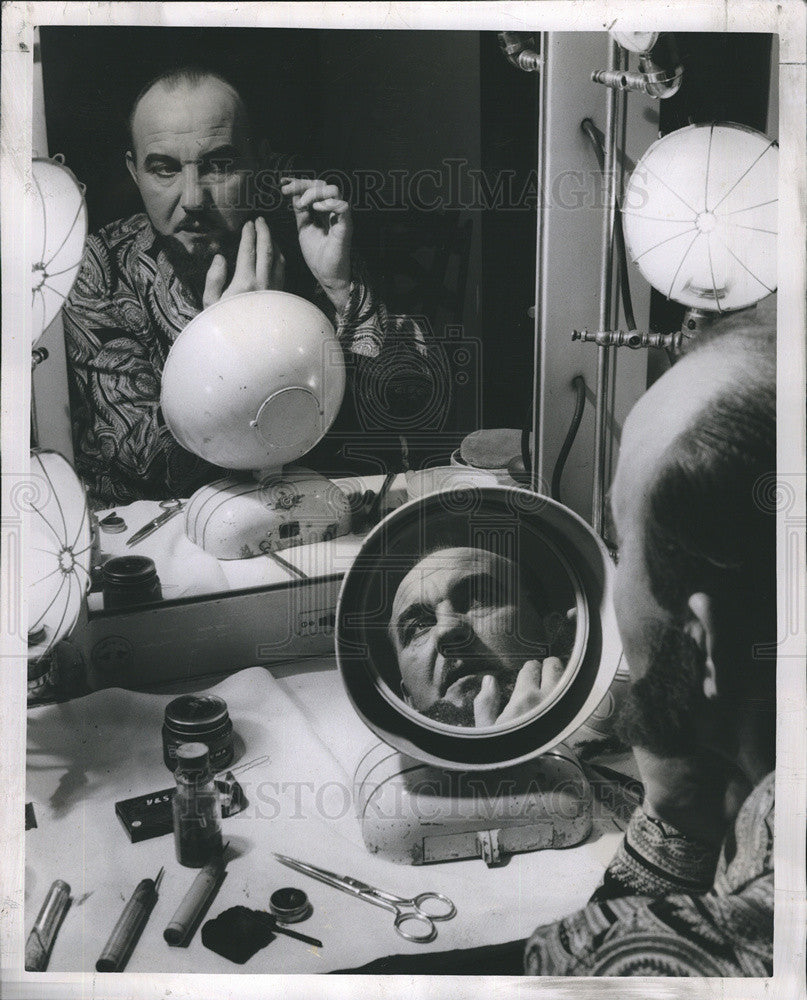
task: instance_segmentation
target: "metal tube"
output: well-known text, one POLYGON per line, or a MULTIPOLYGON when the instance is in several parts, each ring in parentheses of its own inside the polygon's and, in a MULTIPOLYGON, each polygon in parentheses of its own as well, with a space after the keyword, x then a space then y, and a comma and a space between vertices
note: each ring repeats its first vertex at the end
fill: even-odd
POLYGON ((162 867, 156 878, 141 880, 125 907, 112 932, 96 964, 96 972, 117 972, 122 971, 147 920, 157 900, 158 888, 164 872, 162 867))
POLYGON ((26 943, 25 954, 25 971, 43 971, 46 967, 51 948, 70 899, 70 886, 58 878, 51 886, 26 943))
MULTIPOLYGON (((623 238, 623 253, 620 257, 618 241, 619 220, 617 215, 620 211, 624 189, 624 161, 627 144, 627 129, 628 93, 624 90, 619 96, 617 111, 618 123, 617 127, 618 141, 615 169, 615 197, 614 226, 612 244, 612 258, 617 258, 612 278, 615 283, 612 293, 612 317, 610 329, 618 329, 622 302, 620 294, 621 269, 623 262, 626 269, 624 279, 629 287, 628 257, 623 238)), ((617 368, 621 352, 615 350, 611 352, 609 380, 607 426, 609 430, 606 448, 607 453, 604 463, 604 486, 603 507, 608 488, 613 479, 615 467, 615 451, 618 446, 618 435, 616 430, 617 368)), ((625 71, 629 69, 630 52, 620 45, 619 50, 619 69, 625 71)), ((612 540, 605 536, 608 525, 603 515, 603 537, 607 544, 612 540)))
POLYGON ((531 468, 530 486, 534 493, 541 494, 549 491, 544 484, 544 446, 542 438, 542 380, 543 374, 542 335, 545 325, 545 254, 544 249, 545 235, 546 137, 547 124, 548 86, 550 56, 547 31, 539 35, 540 46, 541 70, 539 86, 538 143, 536 164, 538 199, 536 241, 536 269, 533 369, 531 468))
MULTIPOLYGON (((601 249, 599 324, 600 330, 606 330, 610 327, 613 265, 613 238, 616 198, 617 108, 617 91, 609 88, 606 92, 605 154, 604 165, 604 207, 601 249)), ((606 418, 608 410, 608 382, 610 350, 605 346, 598 346, 594 441, 594 466, 592 508, 592 524, 596 532, 602 536, 604 517, 606 440, 605 435, 606 418)), ((609 70, 617 70, 619 47, 615 40, 609 36, 609 70)))

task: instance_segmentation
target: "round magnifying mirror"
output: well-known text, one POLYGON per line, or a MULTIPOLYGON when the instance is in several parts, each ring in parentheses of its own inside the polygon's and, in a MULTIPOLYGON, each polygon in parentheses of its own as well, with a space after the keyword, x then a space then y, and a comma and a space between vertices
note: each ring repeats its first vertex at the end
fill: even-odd
POLYGON ((369 534, 343 583, 337 610, 336 656, 350 700, 365 723, 386 743, 416 759, 451 769, 493 769, 520 763, 547 751, 577 730, 605 697, 620 660, 620 644, 611 606, 611 558, 598 537, 582 519, 561 504, 520 489, 488 486, 444 491, 419 498, 394 511, 369 534))

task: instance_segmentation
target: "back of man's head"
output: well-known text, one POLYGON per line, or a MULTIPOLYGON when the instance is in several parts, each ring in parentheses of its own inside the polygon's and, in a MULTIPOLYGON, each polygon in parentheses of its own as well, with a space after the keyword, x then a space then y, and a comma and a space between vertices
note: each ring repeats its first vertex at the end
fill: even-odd
POLYGON ((711 364, 719 357, 724 374, 717 389, 666 449, 645 501, 645 559, 655 600, 674 615, 683 614, 689 595, 700 592, 710 595, 724 621, 732 620, 756 642, 774 641, 775 633, 776 550, 774 504, 776 457, 776 367, 774 330, 740 326, 706 340, 680 363, 696 365, 712 351, 711 364))

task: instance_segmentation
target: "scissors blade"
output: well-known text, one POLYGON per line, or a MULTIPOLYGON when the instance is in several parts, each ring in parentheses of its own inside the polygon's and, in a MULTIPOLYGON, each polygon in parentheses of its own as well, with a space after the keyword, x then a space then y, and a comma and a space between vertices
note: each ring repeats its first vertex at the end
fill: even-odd
POLYGON ((131 546, 135 544, 155 531, 164 523, 179 511, 171 509, 166 511, 149 522, 136 532, 127 540, 126 545, 131 546))
POLYGON ((358 895, 358 890, 334 873, 274 852, 274 857, 286 866, 320 881, 354 895, 358 895))

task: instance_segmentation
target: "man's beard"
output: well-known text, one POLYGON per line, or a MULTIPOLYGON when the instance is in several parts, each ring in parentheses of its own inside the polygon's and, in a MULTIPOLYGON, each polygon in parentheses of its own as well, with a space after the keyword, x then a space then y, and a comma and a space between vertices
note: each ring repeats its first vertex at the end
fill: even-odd
POLYGON ((231 275, 240 237, 240 233, 215 233, 203 243, 197 243, 195 251, 191 253, 177 236, 160 235, 158 240, 160 248, 164 253, 184 288, 201 304, 208 270, 217 253, 224 254, 231 275))
MULTIPOLYGON (((473 702, 481 687, 484 674, 480 674, 465 694, 461 707, 444 698, 439 699, 421 713, 428 718, 449 725, 468 727, 476 726, 473 702)), ((503 668, 494 674, 500 697, 497 713, 500 713, 509 701, 512 695, 518 674, 518 670, 511 668, 503 668)))
POLYGON ((698 748, 698 720, 703 718, 708 703, 703 692, 704 655, 695 642, 679 628, 661 628, 651 636, 649 642, 651 651, 650 664, 644 676, 631 684, 616 721, 617 735, 631 746, 638 746, 662 757, 676 757, 691 756, 698 748))

